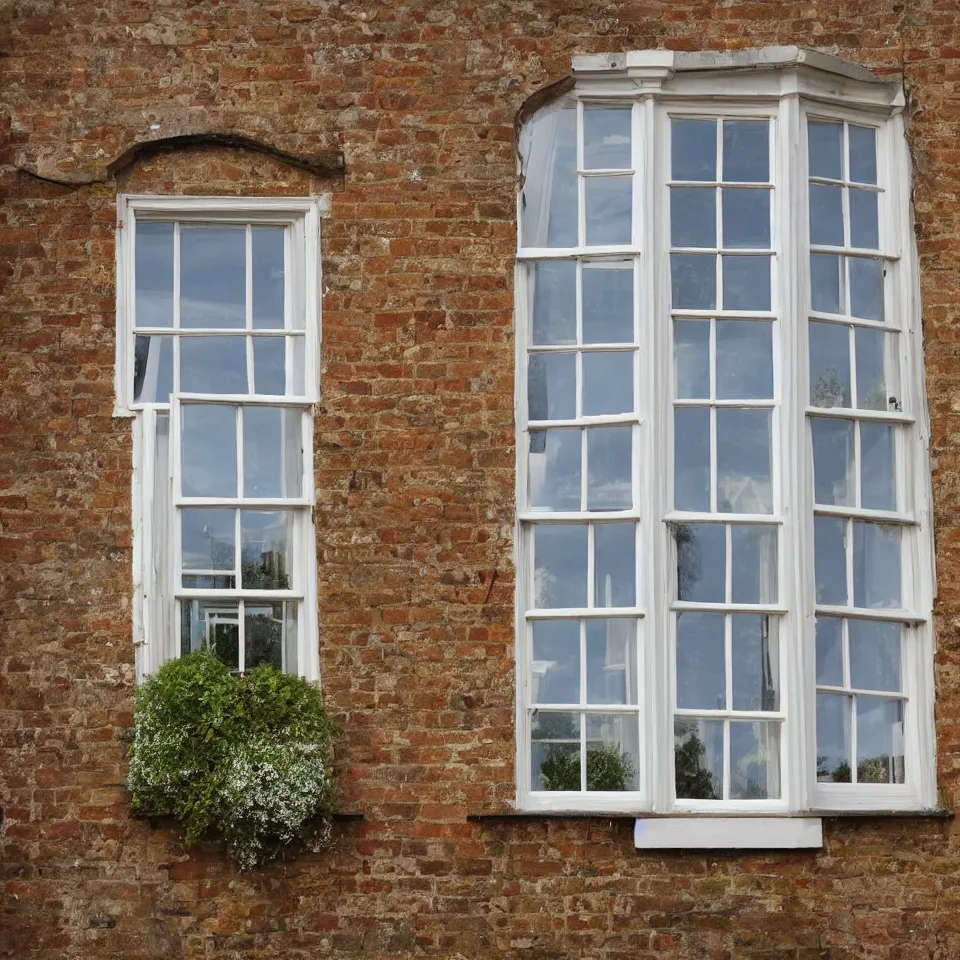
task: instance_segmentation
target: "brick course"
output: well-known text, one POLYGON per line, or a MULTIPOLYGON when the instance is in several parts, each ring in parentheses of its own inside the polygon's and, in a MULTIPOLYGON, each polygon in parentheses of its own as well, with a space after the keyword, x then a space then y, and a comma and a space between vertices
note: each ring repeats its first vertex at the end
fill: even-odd
POLYGON ((514 796, 513 533, 513 280, 516 116, 531 95, 568 75, 572 54, 664 47, 685 50, 792 44, 812 46, 907 79, 924 312, 939 585, 936 613, 939 783, 947 807, 960 804, 960 414, 960 12, 956 0, 608 0, 460 0, 163 3, 149 0, 12 0, 0 13, 0 277, 5 299, 0 325, 0 782, 0 957, 115 958, 500 957, 711 960, 950 960, 960 955, 960 827, 949 821, 875 818, 827 820, 822 853, 638 855, 629 819, 467 820, 468 812, 506 810, 514 796), (338 751, 346 806, 367 819, 341 821, 334 853, 302 854, 256 875, 239 875, 215 845, 186 852, 173 828, 130 819, 124 789, 124 736, 132 710, 130 422, 113 417, 116 192, 279 196, 331 192, 331 216, 323 222, 323 370, 315 434, 322 671, 325 693, 346 731, 338 751), (259 151, 206 144, 148 154, 111 173, 110 163, 144 140, 208 132, 235 133, 298 157, 344 156, 343 171, 311 172, 259 151))

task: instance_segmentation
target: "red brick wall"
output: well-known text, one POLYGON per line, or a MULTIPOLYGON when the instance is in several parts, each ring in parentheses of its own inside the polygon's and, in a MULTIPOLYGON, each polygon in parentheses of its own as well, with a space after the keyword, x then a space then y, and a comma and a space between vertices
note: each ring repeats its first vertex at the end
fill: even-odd
POLYGON ((505 809, 513 797, 513 431, 512 256, 515 245, 515 116, 529 95, 568 74, 572 54, 658 47, 697 49, 796 43, 827 50, 908 80, 924 307, 939 572, 937 683, 940 786, 947 806, 960 802, 960 258, 960 5, 954 0, 462 1, 272 3, 13 0, 0 13, 0 284, 0 668, 0 957, 43 958, 557 957, 806 960, 960 958, 960 828, 947 820, 829 820, 823 852, 785 855, 638 854, 628 820, 467 821, 468 811, 505 809), (323 226, 323 399, 315 422, 323 687, 346 732, 339 752, 346 805, 367 819, 342 822, 334 854, 302 855, 260 874, 238 875, 215 846, 186 853, 174 830, 129 819, 122 783, 132 700, 130 422, 112 419, 114 347, 115 192, 252 194, 333 192, 332 214, 323 226), (294 154, 317 157, 342 149, 346 174, 325 179, 256 152, 207 147, 151 156, 110 176, 109 163, 142 140, 209 131, 235 131, 294 154))

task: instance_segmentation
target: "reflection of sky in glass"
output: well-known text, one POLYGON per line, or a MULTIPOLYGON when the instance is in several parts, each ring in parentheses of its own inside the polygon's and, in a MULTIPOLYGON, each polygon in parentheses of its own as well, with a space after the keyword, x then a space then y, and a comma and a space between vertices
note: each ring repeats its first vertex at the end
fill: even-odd
POLYGON ((284 325, 284 243, 285 229, 281 227, 269 227, 253 226, 252 232, 253 325, 255 329, 282 329, 284 325))
POLYGON ((602 607, 635 606, 636 601, 636 524, 631 523, 598 523, 594 528, 595 548, 595 606, 602 607))
POLYGON ((244 327, 246 314, 246 232, 244 227, 181 224, 180 233, 180 322, 183 327, 208 327, 213 328, 244 327))
POLYGON ((675 247, 716 247, 716 192, 714 188, 680 187, 670 187, 670 198, 671 245, 675 247))
POLYGON ((731 618, 732 648, 732 689, 734 710, 777 710, 779 706, 779 655, 777 625, 777 618, 758 614, 733 614, 731 618))
POLYGON ((818 694, 816 714, 817 740, 817 780, 823 782, 851 782, 850 762, 851 756, 850 732, 851 697, 828 694, 818 694))
POLYGON ((751 513, 772 513, 772 496, 770 470, 770 415, 768 410, 721 408, 716 411, 717 449, 717 507, 720 512, 751 513))
POLYGON ((230 509, 186 508, 181 511, 182 548, 183 568, 193 570, 206 570, 233 571, 235 567, 235 511, 230 509))
POLYGON ((583 342, 587 344, 631 342, 634 338, 633 311, 633 265, 584 264, 582 276, 583 303, 582 308, 583 342))
POLYGON ((225 405, 187 404, 182 407, 182 487, 184 496, 223 497, 236 497, 237 490, 236 409, 225 405))
POLYGON ((541 620, 532 623, 532 703, 580 703, 580 620, 541 620))
POLYGON ((229 336, 191 337, 185 336, 180 338, 180 353, 181 367, 180 388, 184 393, 239 394, 247 393, 246 342, 243 336, 229 336))
POLYGON ((726 684, 724 638, 724 617, 721 613, 678 613, 676 662, 677 680, 677 708, 704 709, 726 709, 726 684))
POLYGON ((628 618, 613 619, 591 619, 586 621, 586 638, 587 702, 591 704, 637 704, 636 643, 636 622, 628 618))
POLYGON ((718 399, 768 399, 773 398, 772 323, 764 321, 717 320, 716 325, 716 394, 718 399))
POLYGON ((846 520, 822 516, 816 516, 815 521, 815 561, 816 601, 823 604, 838 605, 845 605, 847 600, 846 549, 846 520))
POLYGON ((842 145, 843 123, 810 121, 808 125, 808 142, 809 172, 810 176, 832 179, 842 179, 842 145))
POLYGON ((763 189, 724 188, 722 192, 723 236, 723 244, 725 248, 744 248, 765 249, 770 247, 770 190, 763 189))
POLYGON ((532 342, 537 345, 576 344, 576 272, 577 266, 575 261, 543 261, 530 265, 531 294, 533 303, 532 342))
POLYGON ((551 429, 530 432, 529 478, 531 507, 558 510, 579 510, 581 502, 581 444, 582 431, 578 429, 551 429))
POLYGON ((168 222, 138 221, 136 226, 135 255, 135 297, 136 325, 142 327, 173 327, 173 285, 174 223, 168 222))
POLYGON ((732 603, 775 603, 777 599, 778 556, 777 551, 777 527, 773 526, 746 524, 731 525, 732 566, 731 599, 732 603))
POLYGON ((680 119, 673 118, 671 122, 671 172, 673 180, 712 181, 716 180, 717 141, 716 120, 680 119))
POLYGON ((769 182, 769 125, 767 120, 725 120, 723 124, 723 181, 728 182, 769 182))
POLYGON ((632 177, 604 177, 586 178, 584 186, 586 245, 630 244, 632 235, 632 177))
POLYGON ((816 621, 816 682, 821 685, 830 686, 843 686, 842 619, 817 615, 816 621))
POLYGON ((870 690, 899 691, 901 683, 901 636, 902 628, 899 623, 852 619, 848 621, 851 683, 852 688, 870 690))
POLYGON ((539 524, 534 527, 535 577, 535 606, 539 608, 586 607, 587 581, 587 524, 539 524))
POLYGON ((730 721, 730 799, 772 799, 780 797, 779 755, 779 740, 780 724, 773 722, 756 722, 730 721))
POLYGON ((816 417, 810 420, 813 444, 815 492, 815 503, 828 505, 854 506, 854 424, 853 420, 820 418, 816 417))
POLYGON ((583 112, 584 140, 584 168, 589 169, 629 169, 631 165, 631 109, 587 105, 583 112))

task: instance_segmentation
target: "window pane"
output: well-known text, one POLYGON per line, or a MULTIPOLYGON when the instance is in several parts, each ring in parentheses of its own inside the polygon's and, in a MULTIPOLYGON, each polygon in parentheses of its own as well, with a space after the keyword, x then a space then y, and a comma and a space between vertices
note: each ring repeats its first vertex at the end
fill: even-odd
POLYGON ((816 618, 816 684, 839 687, 844 686, 843 671, 842 622, 840 618, 818 616, 816 618))
POLYGON ((717 246, 716 228, 716 190, 711 188, 670 187, 671 245, 675 247, 705 247, 709 248, 717 246))
POLYGON ((580 651, 580 620, 540 620, 532 622, 532 655, 531 674, 532 688, 531 695, 533 703, 579 703, 581 678, 580 651))
POLYGON ((901 638, 902 628, 899 623, 848 619, 851 686, 856 689, 875 690, 898 692, 901 688, 901 638))
POLYGON ((772 322, 752 321, 716 320, 716 394, 718 399, 773 399, 772 322))
POLYGON ((209 648, 224 664, 233 669, 239 669, 239 603, 215 599, 181 600, 181 655, 209 648))
POLYGON ((578 214, 576 156, 576 107, 566 106, 540 112, 524 126, 520 147, 524 160, 525 179, 523 191, 521 225, 522 245, 526 247, 572 247, 578 245, 578 214))
POLYGON ((140 403, 169 403, 170 396, 173 391, 173 337, 161 336, 145 336, 139 335, 135 338, 134 361, 134 378, 133 401, 140 403))
POLYGON ((851 394, 849 331, 847 327, 836 324, 811 322, 809 326, 810 361, 810 401, 812 406, 826 408, 849 407, 851 394))
POLYGON ((677 642, 676 659, 677 705, 678 709, 726 709, 726 675, 725 664, 724 617, 721 613, 684 613, 677 614, 677 642))
POLYGON ((544 261, 531 265, 529 274, 531 285, 532 313, 532 335, 534 344, 576 344, 576 263, 572 261, 544 261))
POLYGON ((254 363, 254 392, 259 395, 283 395, 286 391, 285 348, 285 337, 254 337, 253 341, 254 363))
POLYGON ((778 618, 774 616, 746 614, 735 614, 731 616, 732 627, 732 681, 734 710, 775 711, 779 709, 779 672, 778 618))
POLYGON ((851 257, 847 259, 849 271, 851 315, 860 318, 880 321, 884 320, 883 274, 884 268, 881 260, 858 257, 851 257))
POLYGON ((860 426, 861 472, 861 505, 867 509, 896 510, 895 481, 894 427, 890 425, 861 421, 860 426))
POLYGON ((595 526, 595 607, 630 607, 636 605, 636 524, 631 523, 600 523, 595 526))
POLYGON ((813 310, 824 313, 838 314, 844 312, 842 303, 840 270, 841 266, 841 257, 831 254, 811 254, 810 260, 811 272, 811 305, 813 310))
POLYGON ((250 670, 262 664, 268 664, 279 670, 283 670, 283 663, 285 620, 283 603, 267 604, 260 601, 247 601, 245 605, 245 670, 250 670))
POLYGON ((715 720, 698 720, 679 716, 674 722, 675 756, 675 791, 678 799, 707 799, 718 800, 723 798, 724 762, 724 721, 715 720))
POLYGON ((629 509, 633 506, 632 485, 632 440, 633 428, 629 426, 588 428, 587 433, 587 453, 588 473, 587 510, 606 510, 629 509))
POLYGON ((874 191, 850 188, 849 193, 851 246, 872 249, 879 249, 878 200, 878 194, 874 191))
POLYGON ((534 711, 531 722, 531 788, 535 791, 572 791, 581 789, 580 750, 580 714, 574 713, 534 711))
MULTIPOLYGON (((632 342, 634 338, 634 319, 633 304, 634 282, 633 267, 631 263, 584 263, 582 273, 583 303, 582 308, 583 342, 587 344, 632 342)), ((574 297, 568 302, 573 310, 574 297)))
POLYGON ((632 177, 604 177, 586 177, 584 185, 586 245, 630 244, 632 236, 632 177))
POLYGON ((674 320, 674 371, 676 397, 683 399, 707 399, 710 395, 710 321, 692 320, 674 320))
POLYGON ((271 407, 245 407, 243 411, 243 441, 244 445, 243 466, 244 497, 253 498, 283 497, 295 498, 301 496, 302 463, 301 424, 302 415, 299 409, 271 407))
POLYGON ((708 524, 673 524, 673 531, 677 552, 678 599, 682 601, 725 603, 726 529, 723 524, 712 523, 708 524))
POLYGON ((773 509, 770 464, 770 411, 759 409, 719 408, 716 413, 717 447, 717 509, 722 512, 747 513, 771 513, 773 509))
POLYGON ((135 326, 140 327, 173 327, 174 223, 168 222, 138 221, 136 225, 135 252, 135 326))
POLYGON ((758 722, 730 721, 730 800, 775 799, 780 798, 780 751, 779 746, 780 722, 758 722))
POLYGON ((815 503, 828 505, 855 506, 855 467, 854 424, 853 420, 819 418, 815 417, 810 420, 813 442, 815 493, 815 503))
POLYGON ((769 604, 777 602, 778 586, 777 526, 747 524, 731 524, 732 554, 732 590, 731 603, 758 603, 769 604))
POLYGON ((529 357, 528 372, 528 391, 529 419, 534 420, 550 420, 573 419, 576 415, 576 355, 572 353, 534 354, 529 357))
POLYGON ((808 126, 808 151, 810 176, 842 180, 842 147, 843 127, 842 123, 809 121, 808 126))
POLYGON ((583 389, 582 412, 584 416, 628 413, 634 411, 633 365, 634 352, 619 351, 584 354, 582 358, 583 389))
POLYGON ((687 408, 676 408, 674 412, 674 452, 675 466, 674 493, 675 509, 680 510, 710 511, 710 411, 706 408, 691 407, 687 408))
POLYGON ((900 554, 901 532, 900 527, 883 524, 854 522, 853 527, 854 555, 854 605, 858 607, 875 608, 898 608, 901 604, 901 565, 900 554))
POLYGON ((677 180, 702 181, 715 181, 717 177, 716 165, 717 157, 717 137, 715 120, 690 120, 672 119, 671 126, 672 179, 677 180))
POLYGON ((585 607, 587 602, 587 524, 537 524, 534 528, 534 562, 535 566, 534 583, 534 606, 538 608, 585 607))
POLYGON ((815 518, 815 559, 816 603, 831 605, 847 605, 846 535, 847 522, 843 519, 820 516, 815 518))
POLYGON ((638 789, 639 750, 638 745, 638 721, 636 715, 610 714, 588 714, 586 718, 587 766, 587 790, 612 792, 638 789))
POLYGON ((723 255, 722 259, 723 281, 723 308, 729 310, 752 310, 765 311, 771 309, 770 257, 750 256, 731 256, 723 255))
POLYGON ((201 405, 187 404, 182 407, 182 436, 181 441, 182 463, 182 491, 185 496, 216 497, 237 497, 236 411, 234 407, 219 405, 201 405))
POLYGON ((636 640, 636 623, 633 619, 619 618, 615 619, 591 619, 586 621, 586 637, 587 703, 592 704, 634 704, 638 703, 636 640))
POLYGON ((817 694, 816 724, 817 728, 817 781, 851 783, 851 720, 852 700, 848 696, 828 694, 817 694))
POLYGON ((245 511, 241 512, 241 584, 244 589, 271 590, 291 590, 293 522, 295 517, 291 511, 245 511))
POLYGON ((246 320, 246 232, 244 227, 181 224, 180 232, 180 324, 186 328, 244 328, 246 320))
POLYGON ((894 393, 886 377, 884 351, 886 334, 880 330, 864 328, 857 328, 855 332, 858 407, 862 409, 881 410, 888 410, 888 393, 894 393))
POLYGON ((749 120, 725 120, 723 124, 723 181, 728 182, 769 182, 769 126, 766 120, 755 121, 749 120))
POLYGON ((852 125, 848 125, 850 173, 848 178, 852 181, 871 184, 877 184, 876 131, 872 128, 852 125))
POLYGON ((861 783, 904 783, 903 713, 901 700, 860 696, 856 702, 857 724, 857 780, 861 783))
POLYGON ((714 309, 716 305, 716 256, 697 254, 671 254, 672 298, 672 306, 676 309, 714 309))
POLYGON ((253 226, 252 231, 252 241, 253 327, 257 329, 282 329, 284 325, 285 271, 284 262, 285 228, 253 226))
POLYGON ((235 509, 184 508, 180 511, 181 519, 181 536, 182 566, 184 570, 201 570, 234 572, 236 564, 235 553, 235 509))
POLYGON ((584 168, 589 169, 631 169, 631 109, 594 106, 585 106, 583 114, 584 134, 584 168))
POLYGON ((770 191, 765 189, 723 188, 722 193, 723 223, 723 247, 728 248, 770 248, 770 191))
POLYGON ((530 507, 557 510, 581 510, 581 474, 582 432, 578 430, 555 429, 531 431, 529 437, 530 446, 528 466, 530 507))
POLYGON ((834 246, 844 246, 843 191, 844 187, 811 183, 809 189, 810 243, 834 246))
POLYGON ((230 394, 247 394, 246 339, 241 336, 192 337, 183 335, 180 339, 180 390, 187 393, 230 394))

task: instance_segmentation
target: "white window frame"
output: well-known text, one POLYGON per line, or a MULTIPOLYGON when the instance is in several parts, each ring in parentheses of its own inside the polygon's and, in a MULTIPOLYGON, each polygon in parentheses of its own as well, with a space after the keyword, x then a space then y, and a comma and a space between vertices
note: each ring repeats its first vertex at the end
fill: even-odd
MULTIPOLYGON (((154 673, 167 660, 180 656, 179 599, 194 596, 223 603, 225 607, 244 601, 279 603, 294 600, 300 604, 298 623, 298 672, 310 681, 319 681, 319 644, 316 549, 312 514, 315 503, 312 445, 312 410, 319 397, 320 331, 320 219, 330 203, 328 197, 290 198, 123 195, 118 198, 117 263, 117 325, 114 415, 133 419, 133 483, 132 487, 134 592, 133 617, 137 682, 154 673), (136 324, 134 278, 137 223, 147 221, 162 221, 283 226, 287 230, 285 243, 286 313, 284 328, 268 335, 287 336, 287 370, 291 362, 290 336, 303 336, 303 390, 299 394, 276 396, 180 393, 176 375, 170 403, 135 402, 133 394, 135 337, 140 334, 173 336, 175 357, 179 356, 179 341, 184 332, 171 327, 143 327, 136 324), (263 405, 303 410, 301 435, 303 453, 300 497, 274 500, 227 499, 198 501, 180 496, 179 405, 192 402, 214 403, 240 407, 263 405), (181 589, 180 528, 177 510, 190 504, 255 509, 279 506, 296 509, 290 548, 299 585, 297 590, 257 591, 244 590, 216 591, 181 589), (169 416, 168 482, 158 477, 154 461, 158 412, 169 416), (171 516, 163 530, 153 520, 154 484, 169 482, 171 516), (158 569, 157 556, 167 556, 166 569, 158 569)), ((203 329, 189 329, 187 336, 203 335, 203 329)), ((248 369, 252 363, 252 347, 247 343, 248 369)), ((207 333, 228 334, 221 328, 207 333)), ((248 301, 251 282, 248 268, 248 301)), ((175 259, 175 278, 180 264, 175 259)))
MULTIPOLYGON (((904 132, 902 87, 898 81, 881 81, 862 67, 794 46, 728 53, 639 52, 574 58, 574 88, 563 95, 566 101, 632 104, 633 242, 630 246, 523 247, 520 235, 515 289, 517 394, 516 653, 516 804, 522 810, 730 817, 791 817, 829 812, 920 811, 936 808, 932 605, 935 587, 928 458, 929 431, 923 373, 917 257, 910 203, 911 165, 904 132), (673 783, 673 606, 659 599, 672 594, 677 552, 666 523, 673 494, 672 405, 673 392, 669 249, 669 115, 769 117, 776 128, 770 171, 773 195, 774 420, 771 471, 774 511, 765 522, 780 524, 779 565, 781 740, 781 796, 779 800, 721 801, 676 800, 673 783), (638 792, 559 794, 531 790, 529 620, 573 611, 533 609, 532 521, 601 519, 598 513, 561 514, 527 510, 529 430, 526 373, 531 324, 525 266, 532 261, 606 254, 635 258, 636 414, 619 419, 635 425, 634 464, 634 510, 616 513, 617 519, 640 519, 636 609, 603 610, 608 615, 636 614, 641 754, 638 792), (806 115, 877 126, 878 182, 887 194, 881 202, 880 255, 891 267, 885 290, 888 332, 899 318, 899 371, 903 413, 845 411, 848 418, 902 424, 896 465, 900 512, 887 516, 864 510, 861 515, 902 524, 903 610, 875 612, 906 624, 902 649, 906 768, 904 784, 817 784, 816 748, 813 533, 813 470, 808 408, 808 319, 810 315, 806 115)), ((815 832, 758 832, 759 845, 819 845, 819 826, 815 832)), ((647 823, 637 834, 638 846, 682 845, 647 823)), ((754 846, 746 821, 734 838, 740 846, 754 846)), ((729 845, 700 832, 699 846, 729 845)), ((712 520, 736 521, 737 514, 713 514, 712 520)), ((522 220, 522 192, 518 198, 518 225, 522 220)), ((696 523, 686 511, 675 519, 696 523)), ((869 618, 869 610, 843 611, 869 618)), ((529 174, 519 159, 521 182, 529 174)))

